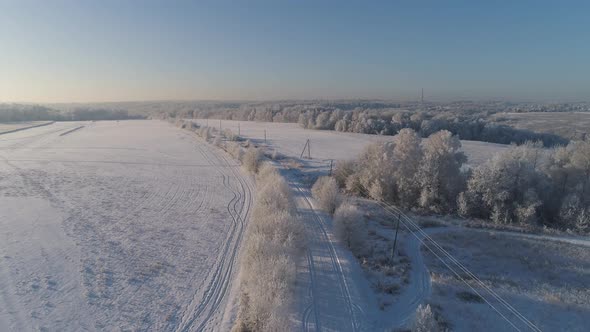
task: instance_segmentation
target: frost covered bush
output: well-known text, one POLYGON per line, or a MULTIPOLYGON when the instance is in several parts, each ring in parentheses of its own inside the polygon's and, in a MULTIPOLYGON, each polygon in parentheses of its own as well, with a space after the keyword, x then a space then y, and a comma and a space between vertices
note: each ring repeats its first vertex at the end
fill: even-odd
POLYGON ((354 173, 355 169, 355 165, 354 161, 343 160, 341 161, 337 161, 334 169, 333 176, 337 183, 339 187, 344 188, 346 187, 346 182, 349 176, 354 173))
POLYGON ((268 164, 264 164, 260 169, 257 179, 257 188, 258 194, 257 196, 258 204, 262 205, 273 211, 286 211, 290 213, 296 213, 293 209, 294 205, 290 188, 281 175, 277 172, 275 168, 268 164))
POLYGON ((367 229, 361 213, 356 207, 349 203, 345 202, 336 209, 333 218, 334 231, 337 238, 341 241, 357 256, 362 256, 365 252, 367 237, 367 229))
POLYGON ((425 305, 427 306, 421 305, 416 309, 416 314, 414 322, 412 328, 412 332, 435 332, 439 331, 439 328, 433 312, 432 311, 430 305, 425 305))
POLYGON ((219 136, 219 135, 215 137, 212 144, 217 147, 222 148, 223 146, 223 144, 221 136, 219 136))
POLYGON ((211 130, 209 127, 201 127, 198 132, 199 136, 206 140, 208 140, 212 137, 211 130))
POLYGON ((226 129, 223 131, 223 135, 227 140, 232 141, 237 141, 239 140, 239 136, 236 134, 230 129, 226 129))
POLYGON ((287 310, 292 303, 296 276, 296 263, 303 250, 304 244, 303 228, 296 216, 290 189, 285 181, 274 168, 268 165, 264 165, 257 176, 257 186, 256 201, 246 234, 243 254, 241 262, 240 281, 241 294, 238 319, 233 331, 281 331, 288 323, 287 310))
POLYGON ((244 153, 243 150, 239 144, 235 142, 228 142, 226 145, 226 149, 229 154, 235 159, 241 161, 244 153))
POLYGON ((325 176, 317 179, 315 183, 312 188, 312 194, 315 199, 319 202, 322 209, 331 214, 333 214, 335 210, 340 202, 340 198, 338 186, 335 179, 331 177, 325 177, 325 176))
POLYGON ((255 174, 258 170, 259 166, 262 156, 262 151, 259 149, 252 146, 248 147, 248 148, 243 156, 242 161, 244 167, 249 171, 255 174))

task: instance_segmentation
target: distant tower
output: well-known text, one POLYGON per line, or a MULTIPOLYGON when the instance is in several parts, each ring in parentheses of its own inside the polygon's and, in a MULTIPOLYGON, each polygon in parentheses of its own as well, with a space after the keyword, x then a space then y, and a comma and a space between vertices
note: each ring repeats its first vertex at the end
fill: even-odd
POLYGON ((421 92, 421 103, 424 103, 424 90, 422 87, 421 92))

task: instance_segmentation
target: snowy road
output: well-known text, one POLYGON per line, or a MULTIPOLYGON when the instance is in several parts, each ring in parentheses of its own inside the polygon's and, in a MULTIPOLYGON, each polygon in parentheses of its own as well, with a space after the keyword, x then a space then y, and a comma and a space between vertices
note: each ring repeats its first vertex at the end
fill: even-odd
POLYGON ((92 123, 59 123, 3 135, 0 139, 0 331, 155 330, 174 331, 227 330, 234 304, 232 282, 235 277, 237 254, 252 200, 250 179, 242 174, 238 166, 222 153, 198 140, 191 134, 159 121, 107 121, 92 123))
POLYGON ((306 186, 300 182, 299 174, 284 165, 277 164, 293 191, 297 212, 306 229, 307 249, 305 258, 299 262, 297 268, 296 297, 291 319, 292 323, 288 330, 297 331, 373 331, 374 323, 370 314, 373 304, 372 292, 360 266, 349 250, 345 249, 336 239, 332 231, 331 217, 317 208, 317 203, 306 186))
POLYGON ((343 250, 335 240, 325 214, 315 209, 313 200, 309 191, 296 182, 290 182, 295 191, 297 209, 307 229, 308 241, 308 253, 299 280, 299 285, 303 291, 299 291, 299 321, 303 331, 354 331, 369 330, 364 312, 368 306, 359 285, 360 268, 350 253, 343 250))

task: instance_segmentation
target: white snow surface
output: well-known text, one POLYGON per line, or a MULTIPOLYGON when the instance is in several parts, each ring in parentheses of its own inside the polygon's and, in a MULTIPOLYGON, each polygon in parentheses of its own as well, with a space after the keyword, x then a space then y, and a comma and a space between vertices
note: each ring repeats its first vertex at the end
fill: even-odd
POLYGON ((228 330, 235 311, 235 295, 238 290, 232 288, 236 273, 238 250, 251 202, 251 179, 241 173, 237 164, 190 133, 162 121, 63 122, 4 135, 0 138, 0 331, 156 330, 161 331, 228 330))
MULTIPOLYGON (((239 131, 242 137, 249 139, 256 143, 263 143, 266 130, 267 144, 281 153, 289 157, 300 157, 307 139, 311 141, 311 157, 320 160, 348 160, 358 157, 366 146, 373 142, 391 141, 394 136, 373 135, 321 130, 313 130, 305 129, 294 123, 283 123, 261 122, 207 119, 192 119, 200 125, 207 125, 219 129, 221 124, 222 130, 231 129, 235 135, 239 131)), ((475 141, 461 140, 463 150, 468 158, 468 164, 474 166, 482 163, 491 158, 497 153, 501 152, 510 146, 506 145, 475 141)))

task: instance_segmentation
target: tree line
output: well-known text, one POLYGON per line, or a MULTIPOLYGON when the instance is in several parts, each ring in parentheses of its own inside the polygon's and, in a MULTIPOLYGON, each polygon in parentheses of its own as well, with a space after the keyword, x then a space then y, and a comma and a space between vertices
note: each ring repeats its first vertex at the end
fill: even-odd
POLYGON ((461 150, 461 143, 457 136, 446 130, 438 131, 423 140, 414 129, 404 128, 398 133, 391 142, 370 144, 357 160, 338 162, 333 176, 340 187, 351 193, 374 198, 412 210, 423 211, 440 214, 458 214, 462 216, 480 218, 498 224, 517 224, 533 226, 546 226, 563 230, 567 229, 583 233, 590 231, 590 141, 576 141, 564 146, 547 149, 540 143, 527 142, 519 146, 514 145, 506 151, 471 169, 465 165, 467 159, 461 150))
POLYGON ((431 107, 410 109, 388 108, 357 108, 345 110, 331 106, 325 106, 304 103, 300 104, 283 104, 260 106, 246 106, 218 109, 210 107, 203 109, 186 109, 175 112, 164 113, 164 117, 189 118, 210 118, 245 121, 280 122, 298 123, 305 129, 330 130, 345 132, 384 135, 396 135, 401 129, 408 128, 413 129, 423 138, 441 130, 446 130, 458 136, 462 139, 504 144, 522 144, 528 141, 540 141, 547 147, 569 144, 569 139, 554 134, 546 133, 539 133, 524 129, 515 128, 490 119, 490 116, 498 111, 488 109, 431 107))
POLYGON ((137 119, 145 118, 145 116, 140 114, 130 114, 126 109, 112 109, 85 107, 76 107, 72 109, 62 110, 40 105, 10 104, 0 104, 0 122, 38 121, 80 121, 103 120, 114 120, 137 119))

